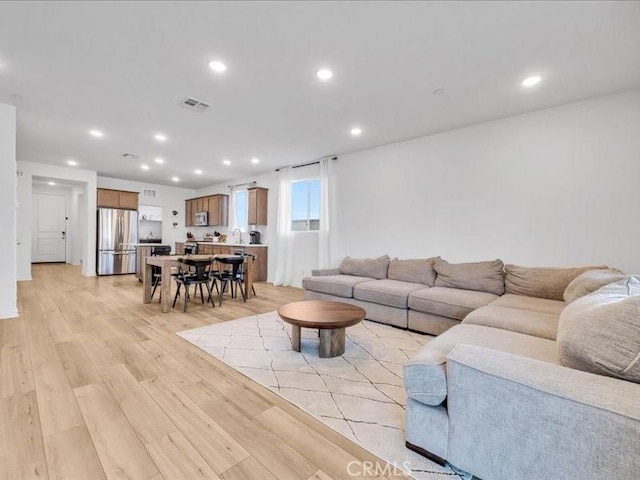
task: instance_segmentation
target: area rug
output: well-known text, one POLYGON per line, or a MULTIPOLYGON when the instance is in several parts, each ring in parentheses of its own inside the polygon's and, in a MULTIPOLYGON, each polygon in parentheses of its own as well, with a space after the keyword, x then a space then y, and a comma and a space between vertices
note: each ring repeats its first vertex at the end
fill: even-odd
POLYGON ((447 467, 442 467, 404 447, 405 395, 403 385, 402 366, 413 354, 429 341, 431 337, 372 322, 366 321, 347 329, 345 354, 337 358, 322 359, 318 357, 318 335, 316 330, 302 329, 301 352, 291 350, 290 336, 291 326, 281 321, 275 311, 263 314, 180 332, 180 336, 264 386, 270 389, 385 461, 391 466, 420 480, 451 478, 463 479, 468 476, 447 467))

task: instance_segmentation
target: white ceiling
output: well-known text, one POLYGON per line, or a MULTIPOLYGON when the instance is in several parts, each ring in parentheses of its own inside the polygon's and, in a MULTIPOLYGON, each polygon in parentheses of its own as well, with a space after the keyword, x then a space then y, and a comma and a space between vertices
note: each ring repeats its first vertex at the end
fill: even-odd
POLYGON ((346 153, 492 119, 640 86, 640 2, 454 2, 247 2, 225 3, 160 2, 71 2, 63 3, 1 2, 0 7, 0 100, 18 106, 18 159, 64 165, 69 157, 102 175, 169 185, 174 174, 181 178, 180 186, 196 188, 334 154, 346 153), (207 113, 196 113, 176 105, 186 95, 213 104, 207 113), (525 92, 519 81, 532 72, 545 77, 539 86, 525 92), (331 82, 321 83, 313 73, 321 66, 329 66, 335 74, 331 82), (212 58, 226 62, 228 71, 218 76, 207 67, 212 58), (87 135, 90 128, 101 129, 106 136, 99 140, 87 135), (155 132, 164 132, 170 139, 162 145, 152 138, 155 132), (348 134, 353 125, 362 126, 363 134, 355 139, 348 134), (120 157, 126 152, 142 156, 140 161, 127 161, 120 157), (167 160, 163 167, 152 163, 157 155, 167 160), (257 166, 248 162, 253 155, 262 160, 257 166), (438 87, 447 90, 443 96, 432 95, 438 87), (152 167, 147 173, 140 170, 142 161, 152 167), (221 163, 226 157, 234 163, 228 168, 221 163), (199 177, 192 172, 198 167, 205 172, 199 177))

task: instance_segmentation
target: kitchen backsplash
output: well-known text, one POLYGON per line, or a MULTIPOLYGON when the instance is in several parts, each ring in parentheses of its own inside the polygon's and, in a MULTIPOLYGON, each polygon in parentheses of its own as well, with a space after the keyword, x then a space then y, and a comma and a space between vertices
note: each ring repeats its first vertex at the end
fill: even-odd
MULTIPOLYGON (((188 229, 194 236, 195 240, 203 240, 206 234, 212 234, 216 231, 222 234, 227 234, 227 242, 231 243, 237 241, 238 231, 232 236, 233 229, 228 227, 196 227, 188 227, 188 229)), ((267 240, 266 236, 267 228, 264 226, 258 226, 255 230, 260 231, 261 235, 261 244, 267 244, 267 240)), ((249 243, 249 232, 255 229, 249 227, 249 230, 242 233, 243 243, 249 243)))

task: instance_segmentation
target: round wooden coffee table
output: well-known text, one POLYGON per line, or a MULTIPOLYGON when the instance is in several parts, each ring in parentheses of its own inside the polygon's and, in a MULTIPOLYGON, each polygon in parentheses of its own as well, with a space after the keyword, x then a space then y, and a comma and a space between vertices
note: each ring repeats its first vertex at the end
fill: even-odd
POLYGON ((339 356, 345 353, 345 329, 362 321, 366 315, 365 309, 346 303, 330 301, 319 301, 313 300, 290 303, 279 308, 277 312, 282 320, 292 325, 292 332, 291 341, 293 350, 300 352, 300 345, 301 327, 319 329, 320 342, 319 347, 319 358, 329 358, 339 356))

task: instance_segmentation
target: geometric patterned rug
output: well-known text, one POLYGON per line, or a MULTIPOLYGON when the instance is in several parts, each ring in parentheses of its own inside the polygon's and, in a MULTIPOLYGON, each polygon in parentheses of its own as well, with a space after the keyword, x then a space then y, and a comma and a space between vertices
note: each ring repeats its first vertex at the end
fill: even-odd
MULTIPOLYGON (((345 354, 339 357, 322 359, 318 357, 318 335, 316 330, 302 329, 301 352, 292 351, 290 338, 291 326, 281 321, 276 311, 180 332, 180 336, 262 385, 268 388, 388 463, 383 468, 392 468, 420 480, 455 478, 463 479, 467 476, 448 467, 442 467, 406 448, 404 444, 405 399, 402 365, 432 337, 391 327, 366 320, 346 330, 345 354)), ((363 466, 353 466, 354 473, 363 466)))

